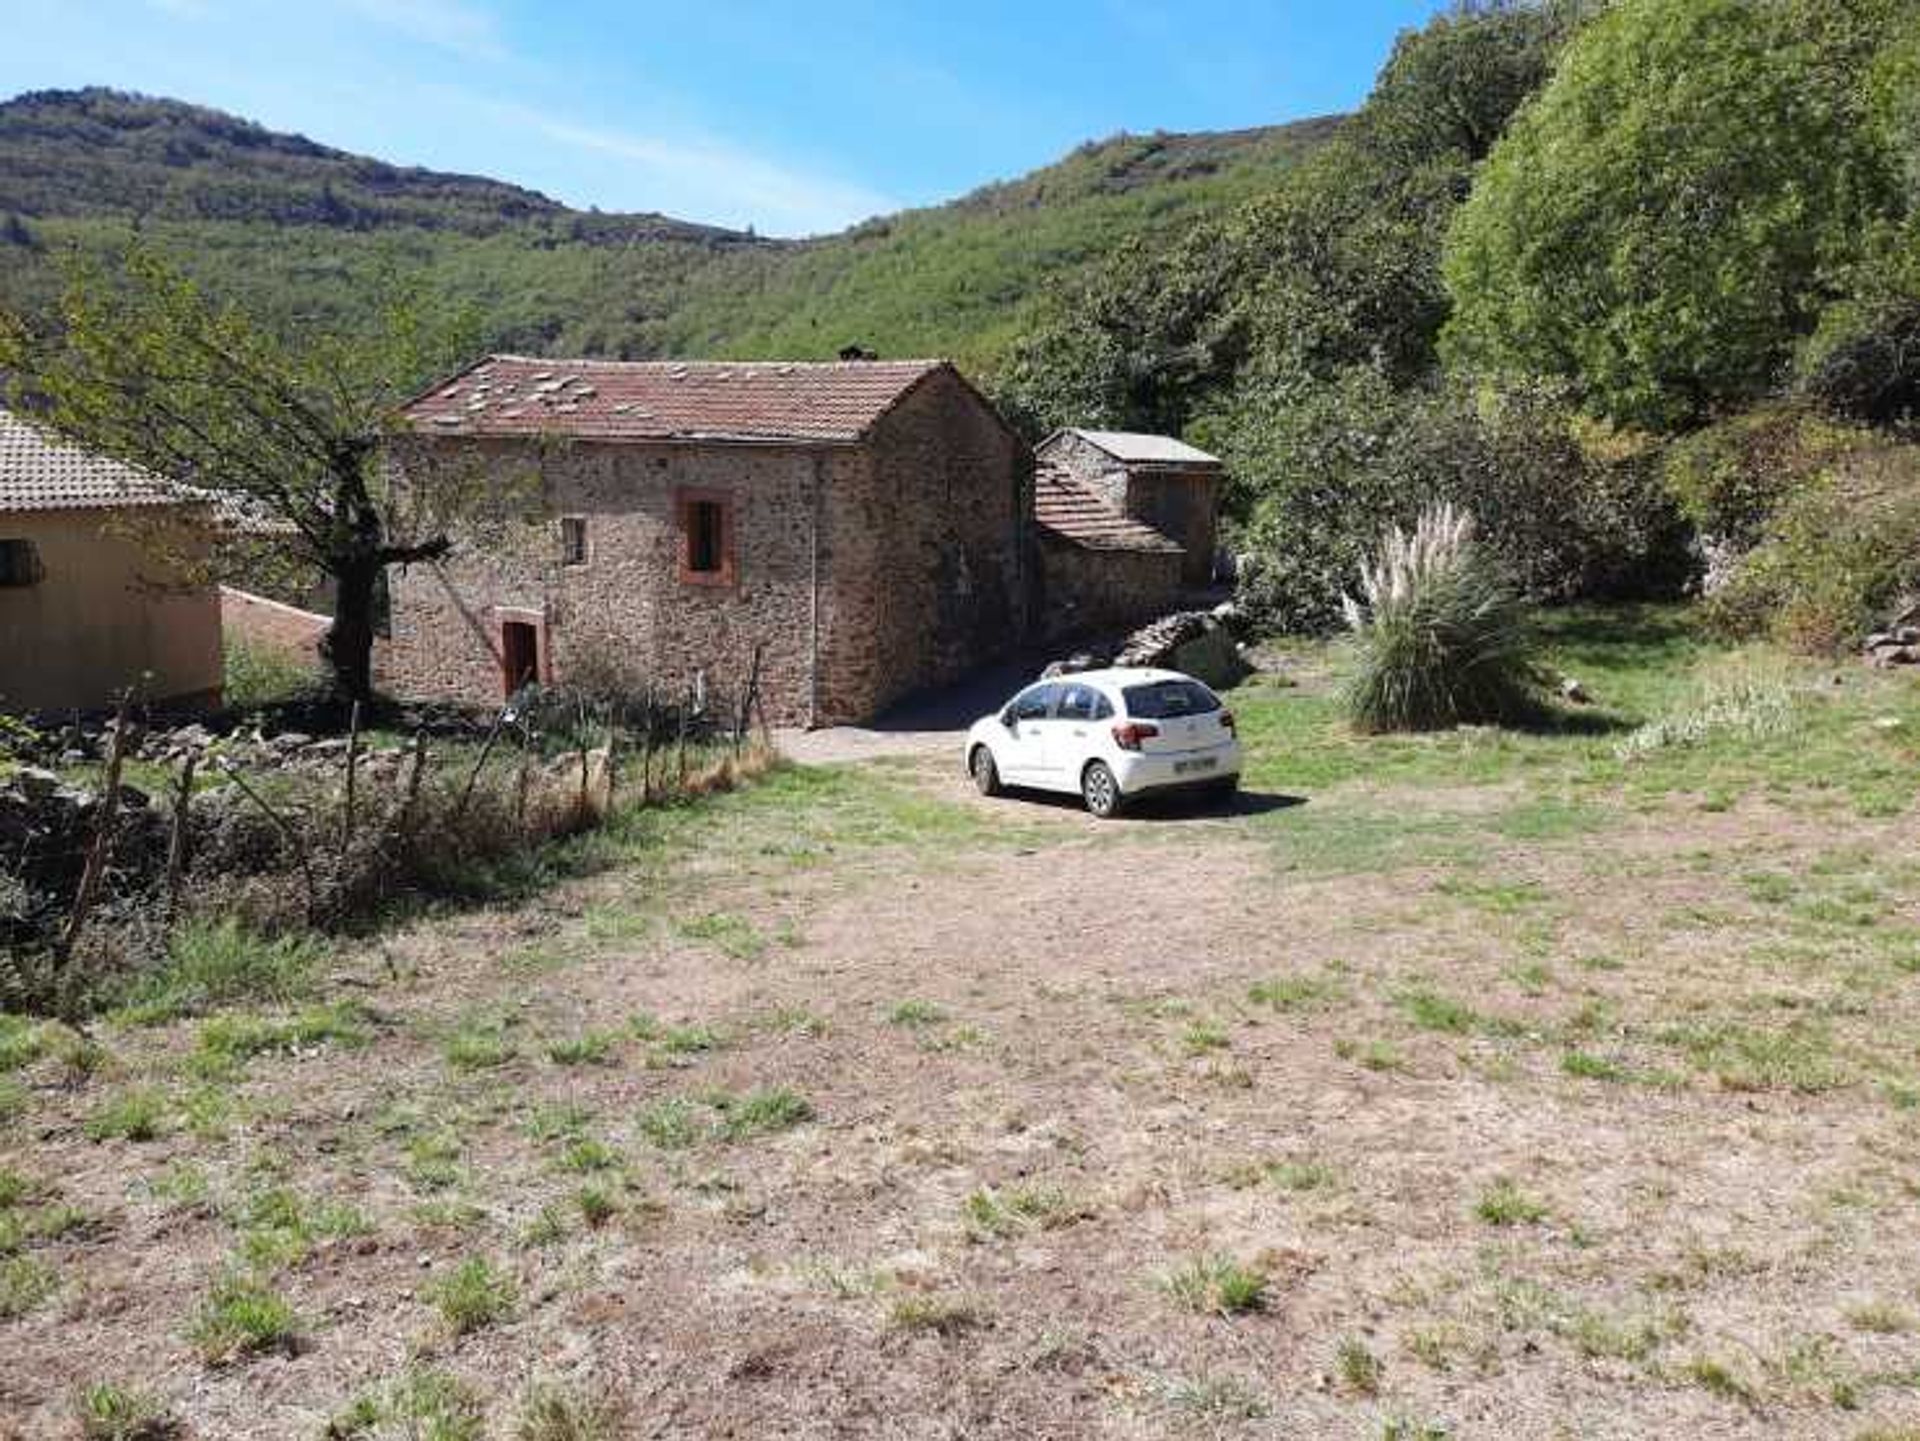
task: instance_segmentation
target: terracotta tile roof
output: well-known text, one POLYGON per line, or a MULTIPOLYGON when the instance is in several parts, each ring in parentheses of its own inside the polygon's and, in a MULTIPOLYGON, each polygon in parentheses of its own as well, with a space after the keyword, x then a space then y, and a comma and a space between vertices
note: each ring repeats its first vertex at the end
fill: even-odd
POLYGON ((1042 528, 1065 542, 1087 549, 1174 552, 1182 552, 1184 548, 1151 527, 1112 508, 1099 496, 1059 468, 1042 464, 1035 471, 1035 518, 1042 528))
POLYGON ((402 414, 423 434, 518 435, 553 433, 588 438, 835 442, 856 442, 914 386, 948 362, 934 360, 825 362, 715 362, 548 360, 494 354, 408 404, 402 414))
POLYGON ((0 408, 0 512, 16 512, 188 504, 198 499, 146 472, 62 441, 0 408))

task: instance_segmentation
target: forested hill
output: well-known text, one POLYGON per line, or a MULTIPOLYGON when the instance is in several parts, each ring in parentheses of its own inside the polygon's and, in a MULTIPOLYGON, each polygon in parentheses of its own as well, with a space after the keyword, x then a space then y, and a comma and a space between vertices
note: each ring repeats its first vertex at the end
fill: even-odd
POLYGON ((658 216, 582 215, 537 192, 487 178, 402 167, 341 151, 208 108, 98 88, 27 93, 0 104, 0 209, 31 217, 106 217, 323 226, 354 231, 407 227, 485 235, 516 226, 582 222, 601 240, 628 237, 745 240, 735 232, 658 216))
POLYGON ((443 294, 475 305, 490 345, 536 352, 637 356, 671 354, 813 357, 856 343, 888 355, 946 353, 988 369, 1026 326, 1033 305, 1127 238, 1154 239, 1264 190, 1339 127, 1334 119, 1218 134, 1123 136, 1082 146, 1053 166, 981 188, 950 204, 872 219, 840 235, 785 242, 659 216, 576 211, 539 193, 490 179, 393 166, 194 105, 94 89, 31 93, 0 104, 0 304, 34 311, 52 298, 54 253, 69 243, 105 250, 137 224, 213 289, 268 317, 335 317, 352 312, 377 269, 423 272, 443 294))

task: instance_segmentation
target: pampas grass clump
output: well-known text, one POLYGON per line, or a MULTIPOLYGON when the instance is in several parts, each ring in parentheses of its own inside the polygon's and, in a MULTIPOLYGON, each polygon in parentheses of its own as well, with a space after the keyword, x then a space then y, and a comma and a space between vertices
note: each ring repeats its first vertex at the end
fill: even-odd
POLYGON ((1374 557, 1360 565, 1360 597, 1343 596, 1343 612, 1357 642, 1357 670, 1345 696, 1348 714, 1355 727, 1370 732, 1436 729, 1463 723, 1505 722, 1525 718, 1539 710, 1542 678, 1533 658, 1533 639, 1525 609, 1476 540, 1472 515, 1441 503, 1423 511, 1411 533, 1395 528, 1383 538, 1374 557))

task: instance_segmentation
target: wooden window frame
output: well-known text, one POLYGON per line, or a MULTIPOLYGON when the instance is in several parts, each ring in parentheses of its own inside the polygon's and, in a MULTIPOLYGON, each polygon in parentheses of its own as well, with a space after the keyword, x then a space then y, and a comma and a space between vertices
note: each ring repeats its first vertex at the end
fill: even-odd
POLYGON ((591 544, 586 515, 564 515, 559 518, 559 564, 565 568, 575 568, 587 565, 591 558, 591 544), (576 528, 579 538, 579 547, 577 557, 569 550, 569 536, 576 528))
POLYGON ((674 494, 678 578, 683 584, 721 588, 732 588, 737 582, 736 550, 737 518, 736 499, 730 491, 682 486, 674 494), (696 570, 692 564, 693 531, 691 521, 693 506, 716 505, 720 511, 719 568, 714 570, 696 570))

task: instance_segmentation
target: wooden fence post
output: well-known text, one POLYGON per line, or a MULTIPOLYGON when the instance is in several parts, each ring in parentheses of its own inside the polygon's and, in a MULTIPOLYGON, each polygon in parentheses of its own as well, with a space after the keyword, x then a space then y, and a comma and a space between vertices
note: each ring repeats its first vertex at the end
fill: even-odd
POLYGON ((169 932, 176 921, 183 882, 190 860, 190 804, 193 782, 198 761, 198 754, 188 753, 176 789, 167 861, 164 925, 169 932))
POLYGON ((72 954, 83 931, 88 914, 93 907, 104 871, 110 860, 119 807, 122 771, 128 726, 129 694, 123 693, 118 702, 112 743, 109 749, 100 815, 68 920, 58 947, 58 957, 61 967, 62 1011, 70 998, 70 971, 72 954))
POLYGON ((350 850, 354 832, 355 793, 361 713, 361 702, 357 699, 351 703, 348 744, 345 761, 345 783, 341 846, 343 856, 350 850))

